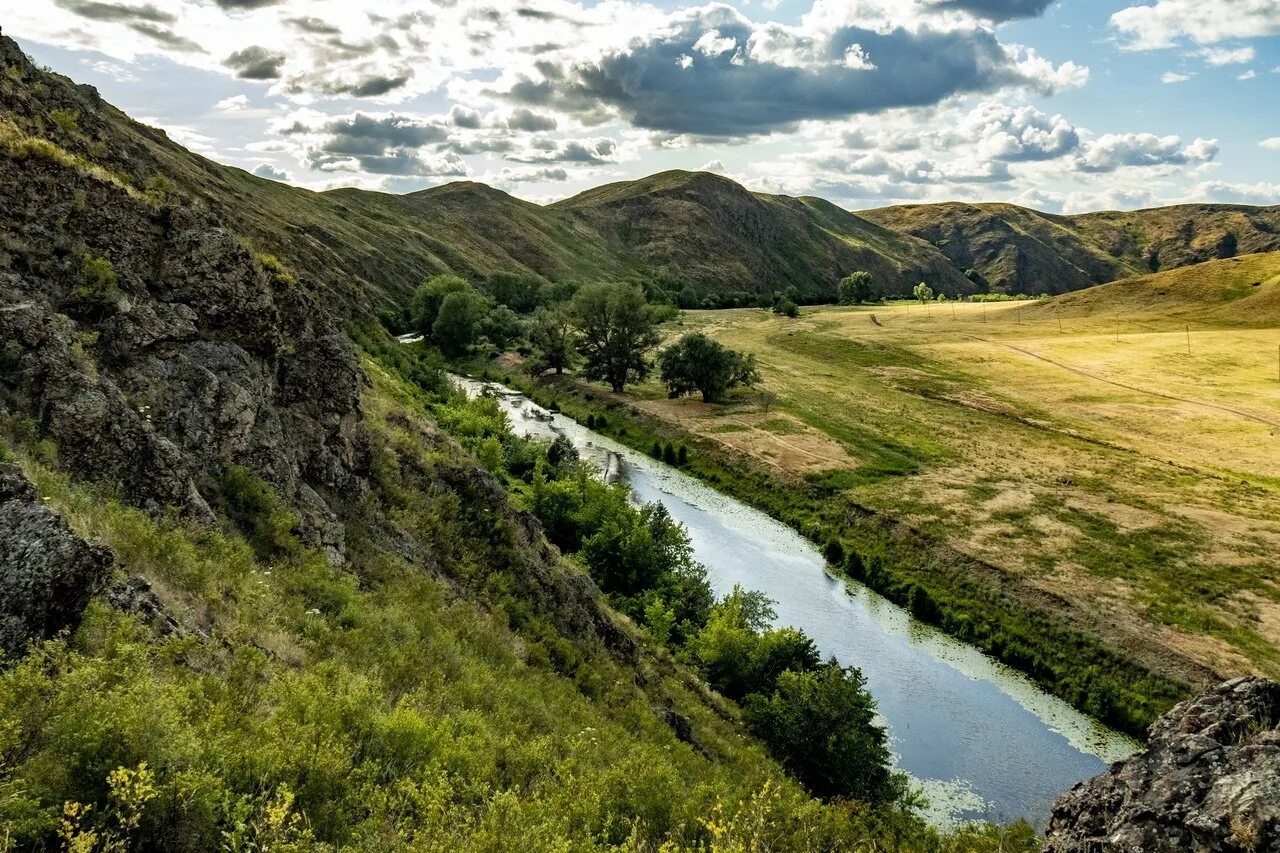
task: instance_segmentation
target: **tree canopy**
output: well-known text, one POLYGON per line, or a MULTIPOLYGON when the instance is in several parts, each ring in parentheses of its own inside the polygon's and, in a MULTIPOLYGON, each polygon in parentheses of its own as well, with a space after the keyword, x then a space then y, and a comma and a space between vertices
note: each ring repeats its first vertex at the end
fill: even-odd
POLYGON ((658 342, 656 327, 661 315, 654 307, 646 303, 643 291, 638 285, 597 283, 584 286, 574 296, 570 308, 575 323, 579 331, 578 348, 584 359, 584 373, 588 378, 606 381, 614 392, 621 392, 628 381, 643 380, 651 368, 644 354, 658 342))
POLYGON ((562 308, 538 308, 528 326, 528 338, 532 353, 526 368, 531 375, 538 376, 551 369, 558 375, 572 365, 574 357, 574 334, 572 321, 568 313, 562 308))
POLYGON ((455 275, 446 274, 433 276, 423 281, 415 291, 411 306, 411 315, 414 327, 421 334, 428 336, 432 335, 434 325, 446 295, 471 290, 471 285, 467 280, 455 275))
POLYGON ((683 335, 679 341, 663 350, 658 359, 661 374, 671 399, 696 391, 700 392, 704 401, 709 403, 720 402, 728 390, 738 385, 753 385, 759 380, 755 356, 735 351, 699 332, 683 335))
POLYGON ((922 280, 913 290, 913 296, 923 304, 934 299, 934 292, 930 286, 922 280))
POLYGON ((857 271, 841 279, 838 290, 840 304, 859 304, 873 300, 872 275, 866 271, 857 271))
POLYGON ((480 332, 480 328, 486 312, 486 301, 468 286, 466 289, 448 293, 443 299, 431 328, 431 339, 447 355, 458 355, 463 353, 474 343, 480 332))

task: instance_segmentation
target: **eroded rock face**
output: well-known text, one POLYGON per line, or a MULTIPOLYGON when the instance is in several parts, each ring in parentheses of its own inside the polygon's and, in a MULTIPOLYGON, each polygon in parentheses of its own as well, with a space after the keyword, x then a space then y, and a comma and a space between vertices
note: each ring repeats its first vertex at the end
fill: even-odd
POLYGON ((0 413, 27 419, 40 437, 53 440, 61 464, 79 476, 105 484, 134 504, 153 511, 174 507, 199 520, 212 521, 219 479, 228 464, 239 465, 266 479, 299 514, 301 540, 326 552, 335 564, 345 556, 343 507, 364 492, 368 441, 360 422, 359 399, 364 379, 355 350, 305 283, 265 267, 210 213, 188 206, 149 203, 61 165, 33 159, 0 163, 0 362, 0 413), (95 286, 85 272, 86 259, 108 262, 114 283, 95 286))
POLYGON ((1163 851, 1218 853, 1275 853, 1280 850, 1280 683, 1258 678, 1240 678, 1224 683, 1200 697, 1179 704, 1151 727, 1147 748, 1095 778, 1078 785, 1058 800, 1048 827, 1046 853, 1152 853, 1163 851))
POLYGON ((76 626, 89 599, 101 590, 109 577, 113 562, 112 555, 107 549, 87 543, 73 532, 59 515, 38 503, 34 487, 14 464, 0 463, 0 649, 9 659, 21 655, 29 640, 49 638, 63 629, 76 626))

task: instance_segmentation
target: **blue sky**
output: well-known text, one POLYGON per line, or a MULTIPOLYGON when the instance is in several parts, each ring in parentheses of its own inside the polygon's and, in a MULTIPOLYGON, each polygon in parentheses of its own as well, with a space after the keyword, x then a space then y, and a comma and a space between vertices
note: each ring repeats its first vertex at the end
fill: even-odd
POLYGON ((1280 3, 1275 0, 751 0, 739 4, 560 0, 369 0, 359 5, 333 0, 30 0, 4 16, 3 29, 39 61, 79 81, 92 83, 112 102, 207 157, 316 190, 345 185, 402 193, 455 180, 481 180, 534 201, 549 201, 603 183, 672 168, 712 169, 760 191, 820 195, 851 209, 942 199, 1011 201, 1062 213, 1194 201, 1280 204, 1280 3))

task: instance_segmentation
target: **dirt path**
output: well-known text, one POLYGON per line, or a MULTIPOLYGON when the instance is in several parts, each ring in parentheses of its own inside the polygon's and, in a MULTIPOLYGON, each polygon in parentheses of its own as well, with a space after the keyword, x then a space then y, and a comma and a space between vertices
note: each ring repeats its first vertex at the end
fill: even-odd
POLYGON ((1177 396, 1112 380, 1066 364, 1015 345, 961 333, 962 337, 984 343, 998 345, 1087 378, 1127 390, 1199 407, 1234 415, 1259 424, 1280 428, 1280 422, 1267 419, 1247 412, 1216 404, 1177 396))

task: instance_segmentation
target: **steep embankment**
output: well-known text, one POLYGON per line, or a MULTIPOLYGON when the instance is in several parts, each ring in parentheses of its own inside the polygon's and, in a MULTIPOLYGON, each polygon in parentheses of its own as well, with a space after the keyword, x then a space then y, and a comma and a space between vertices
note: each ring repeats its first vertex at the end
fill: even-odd
POLYGON ((920 238, 938 248, 961 269, 973 269, 983 277, 993 291, 1009 293, 1063 293, 1146 272, 1168 270, 1213 259, 1280 249, 1280 207, 1260 208, 1235 205, 1186 205, 1125 212, 1105 212, 1068 216, 1048 214, 1008 204, 943 203, 899 206, 861 212, 861 216, 894 230, 920 238))

